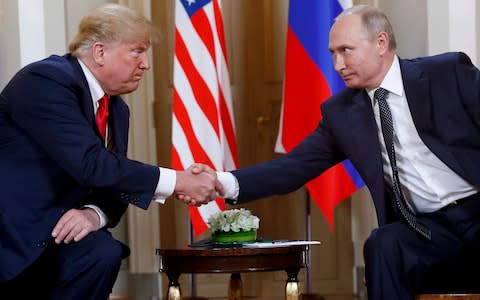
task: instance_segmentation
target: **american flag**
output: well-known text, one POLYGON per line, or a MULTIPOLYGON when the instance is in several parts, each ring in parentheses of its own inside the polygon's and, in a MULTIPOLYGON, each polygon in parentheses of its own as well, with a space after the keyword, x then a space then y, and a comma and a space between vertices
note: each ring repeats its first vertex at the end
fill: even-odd
MULTIPOLYGON (((205 163, 217 171, 234 170, 238 165, 238 157, 236 144, 232 102, 228 72, 227 60, 220 0, 176 0, 175 21, 176 26, 175 37, 173 114, 172 121, 172 167, 181 171, 195 162, 205 163)), ((200 207, 189 207, 193 227, 196 237, 208 229, 206 222, 212 214, 225 209, 224 199, 218 199, 200 207)))

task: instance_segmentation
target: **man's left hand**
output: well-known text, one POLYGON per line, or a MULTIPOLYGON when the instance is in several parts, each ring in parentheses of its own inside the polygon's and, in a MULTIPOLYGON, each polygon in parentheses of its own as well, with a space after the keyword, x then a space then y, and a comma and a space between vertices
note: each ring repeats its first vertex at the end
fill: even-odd
POLYGON ((94 210, 90 208, 84 209, 71 209, 66 212, 60 219, 57 223, 52 232, 52 236, 55 238, 55 242, 59 244, 63 242, 66 244, 70 243, 72 240, 77 242, 84 238, 88 234, 93 231, 98 230, 100 225, 100 220, 98 214, 94 210))

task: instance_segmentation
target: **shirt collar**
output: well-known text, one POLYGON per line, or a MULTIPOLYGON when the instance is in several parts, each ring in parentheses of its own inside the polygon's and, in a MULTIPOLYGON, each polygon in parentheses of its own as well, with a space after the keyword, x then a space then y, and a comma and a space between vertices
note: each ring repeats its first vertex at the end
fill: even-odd
MULTIPOLYGON (((403 98, 404 93, 404 89, 399 60, 398 56, 395 55, 394 59, 390 68, 379 87, 378 88, 382 87, 387 90, 391 93, 395 94, 403 98)), ((373 95, 376 89, 366 90, 373 102, 373 95)))
POLYGON ((96 104, 105 94, 98 81, 94 76, 90 70, 88 68, 81 60, 82 59, 77 59, 82 69, 85 76, 86 77, 93 103, 96 104))

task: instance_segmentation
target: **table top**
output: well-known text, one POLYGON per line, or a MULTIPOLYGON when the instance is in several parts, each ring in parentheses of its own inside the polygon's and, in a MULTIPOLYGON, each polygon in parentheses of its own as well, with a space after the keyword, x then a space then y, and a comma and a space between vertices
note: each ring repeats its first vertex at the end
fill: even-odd
POLYGON ((257 248, 227 247, 192 247, 161 249, 157 249, 157 253, 160 258, 160 266, 159 271, 173 274, 188 273, 235 273, 257 271, 270 271, 294 269, 298 269, 306 266, 308 245, 296 245, 285 247, 257 248))

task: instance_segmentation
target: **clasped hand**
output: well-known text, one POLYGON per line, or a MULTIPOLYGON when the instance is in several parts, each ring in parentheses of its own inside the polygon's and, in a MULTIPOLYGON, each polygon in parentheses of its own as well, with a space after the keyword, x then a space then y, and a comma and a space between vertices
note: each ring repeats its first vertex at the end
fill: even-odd
POLYGON ((200 206, 214 200, 218 197, 224 195, 224 189, 221 183, 218 181, 216 173, 213 169, 206 165, 198 163, 194 163, 184 171, 177 172, 177 180, 175 188, 175 194, 178 199, 189 205, 200 206))

